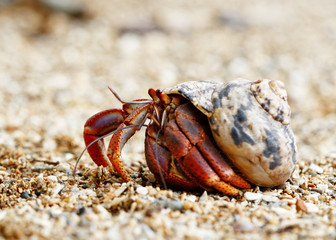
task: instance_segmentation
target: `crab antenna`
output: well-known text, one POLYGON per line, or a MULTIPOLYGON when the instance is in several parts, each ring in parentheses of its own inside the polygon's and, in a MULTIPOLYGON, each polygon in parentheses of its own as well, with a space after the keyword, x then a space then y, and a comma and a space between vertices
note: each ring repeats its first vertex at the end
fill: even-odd
POLYGON ((122 103, 151 103, 154 101, 150 100, 146 100, 132 101, 126 101, 122 100, 116 92, 109 86, 108 87, 109 89, 112 93, 118 100, 119 101, 122 103))
POLYGON ((75 177, 75 173, 79 162, 81 158, 87 149, 93 145, 93 144, 106 137, 112 135, 117 132, 121 130, 123 130, 129 128, 135 127, 140 128, 143 126, 145 126, 144 121, 137 125, 129 125, 116 130, 106 134, 100 137, 99 137, 86 146, 84 150, 81 153, 76 162, 73 172, 73 176, 75 177))

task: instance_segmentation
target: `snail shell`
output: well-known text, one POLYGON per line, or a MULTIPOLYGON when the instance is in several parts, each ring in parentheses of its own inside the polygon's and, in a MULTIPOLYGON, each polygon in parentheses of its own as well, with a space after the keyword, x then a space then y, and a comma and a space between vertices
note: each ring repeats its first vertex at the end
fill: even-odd
POLYGON ((290 109, 287 102, 287 95, 282 83, 278 81, 265 80, 251 81, 243 79, 238 79, 233 81, 226 83, 215 89, 212 95, 212 102, 213 108, 211 113, 208 117, 215 141, 224 153, 228 156, 232 163, 244 176, 250 182, 260 186, 277 186, 289 179, 295 167, 296 157, 296 147, 294 135, 289 125, 290 119, 290 109))

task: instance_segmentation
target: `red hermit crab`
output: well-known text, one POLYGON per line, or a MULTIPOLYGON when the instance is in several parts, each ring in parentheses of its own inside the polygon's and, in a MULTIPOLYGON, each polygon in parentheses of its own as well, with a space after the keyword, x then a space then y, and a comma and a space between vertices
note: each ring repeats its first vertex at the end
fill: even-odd
POLYGON ((149 94, 152 99, 142 99, 131 101, 122 101, 116 93, 110 88, 112 92, 122 104, 122 109, 110 109, 97 113, 87 120, 84 127, 84 138, 88 153, 96 164, 115 169, 122 179, 127 182, 132 179, 125 170, 120 159, 121 151, 128 139, 143 126, 147 126, 145 140, 145 154, 147 163, 150 170, 160 182, 170 187, 186 190, 194 190, 198 188, 214 189, 229 195, 236 196, 240 192, 234 187, 245 188, 250 188, 250 183, 262 186, 274 186, 282 184, 290 177, 295 168, 296 156, 296 148, 294 136, 289 126, 290 118, 290 109, 287 103, 287 96, 282 82, 267 80, 250 81, 243 79, 238 79, 230 82, 222 83, 207 81, 197 81, 183 83, 171 88, 162 90, 149 89, 149 94), (105 149, 103 137, 112 132, 109 148, 105 149), (240 175, 236 174, 232 167, 238 171, 240 175))

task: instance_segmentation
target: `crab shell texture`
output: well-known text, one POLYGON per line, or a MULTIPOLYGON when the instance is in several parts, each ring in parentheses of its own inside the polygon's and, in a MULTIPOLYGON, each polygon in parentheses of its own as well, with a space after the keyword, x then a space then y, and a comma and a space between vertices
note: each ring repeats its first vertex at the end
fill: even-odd
POLYGON ((229 82, 223 83, 208 81, 202 81, 186 82, 171 88, 164 89, 164 93, 181 95, 193 103, 195 107, 208 117, 210 127, 214 138, 218 146, 243 176, 247 180, 256 185, 270 187, 277 186, 289 179, 295 168, 296 158, 296 145, 294 135, 289 125, 290 121, 290 108, 287 102, 287 95, 282 82, 274 80, 262 80, 252 81, 244 79, 237 79, 229 82))

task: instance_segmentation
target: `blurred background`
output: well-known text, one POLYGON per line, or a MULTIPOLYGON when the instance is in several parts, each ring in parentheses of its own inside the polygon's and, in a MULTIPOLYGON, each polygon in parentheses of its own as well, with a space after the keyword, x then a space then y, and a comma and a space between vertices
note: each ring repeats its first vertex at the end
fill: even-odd
POLYGON ((56 139, 67 137, 70 143, 83 147, 81 134, 83 125, 87 118, 101 110, 121 106, 106 88, 110 85, 124 99, 148 98, 147 89, 168 87, 184 81, 208 79, 227 81, 240 77, 254 80, 262 78, 278 79, 286 84, 292 109, 292 125, 297 136, 300 153, 304 159, 309 160, 335 152, 336 106, 336 4, 334 0, 306 1, 275 0, 239 1, 235 0, 223 1, 184 0, 180 1, 121 0, 0 0, 0 144, 14 147, 19 144, 29 146, 38 144, 44 152, 53 152, 60 142, 56 139))

